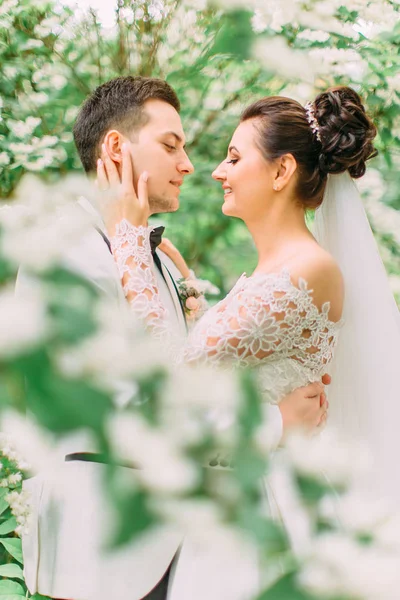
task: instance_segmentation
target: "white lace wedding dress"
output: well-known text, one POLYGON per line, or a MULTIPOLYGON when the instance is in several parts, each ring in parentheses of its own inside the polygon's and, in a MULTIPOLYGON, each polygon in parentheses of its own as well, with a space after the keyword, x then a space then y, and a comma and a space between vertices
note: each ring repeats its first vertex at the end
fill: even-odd
POLYGON ((111 245, 127 297, 134 312, 142 319, 153 334, 169 341, 178 361, 226 365, 232 368, 249 367, 256 369, 265 401, 276 403, 295 388, 320 379, 331 361, 342 322, 332 322, 328 317, 330 306, 327 301, 319 311, 312 298, 312 290, 308 290, 306 281, 300 278, 296 285, 287 269, 268 274, 242 275, 227 296, 204 314, 191 331, 182 347, 182 340, 176 340, 168 324, 168 314, 161 301, 152 269, 152 257, 149 238, 152 227, 134 227, 124 219, 117 227, 116 235, 111 238, 111 245))
MULTIPOLYGON (((173 346, 177 361, 217 364, 231 368, 250 367, 255 369, 265 402, 276 403, 293 390, 310 382, 319 380, 327 370, 332 359, 342 322, 332 322, 328 317, 330 305, 326 302, 320 311, 313 302, 312 293, 305 280, 293 281, 288 270, 267 274, 242 275, 226 297, 206 312, 195 325, 184 343, 175 341, 168 324, 168 314, 161 301, 152 269, 152 257, 149 238, 152 227, 134 227, 124 219, 117 227, 115 236, 111 240, 112 249, 123 284, 125 293, 134 311, 146 324, 153 334, 166 340, 173 346)), ((185 587, 185 583, 178 592, 168 596, 174 600, 194 598, 191 588, 185 587)), ((278 510, 285 521, 277 499, 278 510)), ((193 578, 189 575, 186 582, 193 578)))

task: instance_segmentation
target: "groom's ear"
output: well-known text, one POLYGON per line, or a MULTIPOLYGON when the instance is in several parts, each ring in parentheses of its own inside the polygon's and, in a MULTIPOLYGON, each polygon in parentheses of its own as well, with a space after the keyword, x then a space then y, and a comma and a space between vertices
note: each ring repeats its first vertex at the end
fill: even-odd
POLYGON ((120 164, 122 161, 122 145, 125 139, 119 131, 115 130, 111 130, 106 133, 103 142, 105 145, 109 155, 115 163, 120 164))

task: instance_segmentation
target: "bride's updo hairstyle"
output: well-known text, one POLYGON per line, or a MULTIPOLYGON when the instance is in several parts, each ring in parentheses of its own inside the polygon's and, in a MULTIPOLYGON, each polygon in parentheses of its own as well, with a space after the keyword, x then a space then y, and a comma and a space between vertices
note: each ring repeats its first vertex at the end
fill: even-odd
POLYGON ((328 174, 339 174, 347 170, 354 179, 364 175, 366 168, 366 161, 378 154, 373 145, 373 140, 376 135, 376 128, 368 116, 358 94, 350 87, 335 87, 318 95, 311 107, 311 114, 316 118, 317 131, 311 125, 305 108, 295 100, 278 96, 262 98, 245 109, 241 117, 241 122, 253 119, 258 132, 256 142, 265 159, 271 162, 286 154, 292 154, 297 163, 298 175, 297 195, 305 209, 316 209, 322 202, 328 174))

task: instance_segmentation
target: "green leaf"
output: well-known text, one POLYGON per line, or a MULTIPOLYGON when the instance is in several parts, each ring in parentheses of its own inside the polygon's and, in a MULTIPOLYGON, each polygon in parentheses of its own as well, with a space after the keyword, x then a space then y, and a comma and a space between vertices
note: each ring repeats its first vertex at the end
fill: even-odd
POLYGON ((19 600, 23 597, 25 600, 26 595, 23 587, 19 583, 9 580, 0 580, 0 600, 19 600))
POLYGON ((12 563, 8 564, 0 565, 0 577, 15 578, 17 578, 23 581, 24 581, 23 571, 21 567, 15 563, 12 563))
POLYGON ((22 547, 22 541, 18 538, 0 538, 0 542, 4 547, 9 554, 20 563, 23 564, 22 547))
POLYGON ((18 525, 16 520, 15 517, 11 517, 3 523, 0 524, 0 535, 5 535, 14 532, 16 528, 18 525))
POLYGON ((283 577, 270 588, 260 595, 257 599, 258 600, 311 600, 311 597, 306 593, 298 589, 294 574, 290 574, 283 577))
POLYGON ((243 403, 240 410, 239 423, 243 437, 246 439, 250 439, 254 431, 259 425, 262 419, 261 404, 260 394, 255 382, 254 378, 250 372, 247 371, 242 374, 240 381, 243 399, 243 403))
POLYGON ((5 499, 0 499, 0 515, 4 513, 7 508, 9 508, 9 504, 7 503, 5 499))
POLYGON ((0 515, 4 513, 7 508, 9 508, 9 504, 8 503, 5 499, 4 496, 10 491, 6 488, 2 488, 0 495, 0 515))

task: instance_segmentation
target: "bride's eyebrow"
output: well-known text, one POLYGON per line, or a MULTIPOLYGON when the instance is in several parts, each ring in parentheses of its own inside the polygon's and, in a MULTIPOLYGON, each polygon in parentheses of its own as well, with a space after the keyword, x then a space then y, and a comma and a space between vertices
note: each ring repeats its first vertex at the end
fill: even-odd
POLYGON ((236 153, 240 154, 239 150, 236 147, 232 145, 230 147, 229 145, 228 152, 231 152, 232 150, 238 152, 236 153))

